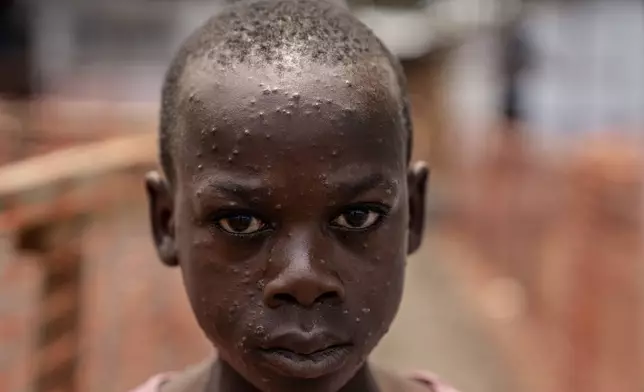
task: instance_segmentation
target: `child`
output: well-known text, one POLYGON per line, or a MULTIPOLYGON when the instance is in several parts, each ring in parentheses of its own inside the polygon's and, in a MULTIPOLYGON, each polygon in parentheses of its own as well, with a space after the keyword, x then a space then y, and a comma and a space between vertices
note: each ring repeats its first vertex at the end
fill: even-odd
POLYGON ((164 84, 160 130, 161 158, 165 176, 148 175, 147 183, 154 239, 161 259, 166 265, 179 266, 197 322, 217 350, 217 358, 180 374, 157 376, 136 391, 212 392, 445 391, 427 376, 403 377, 373 368, 365 359, 389 328, 401 300, 406 255, 416 250, 421 243, 427 169, 421 164, 409 165, 411 133, 405 87, 397 63, 370 31, 350 15, 346 7, 329 1, 309 0, 262 0, 232 4, 192 35, 182 47, 171 66, 164 84))

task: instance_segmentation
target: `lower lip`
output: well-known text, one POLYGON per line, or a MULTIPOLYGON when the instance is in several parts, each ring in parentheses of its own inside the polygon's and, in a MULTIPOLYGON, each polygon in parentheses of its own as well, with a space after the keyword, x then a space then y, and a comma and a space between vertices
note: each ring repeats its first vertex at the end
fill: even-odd
POLYGON ((346 345, 344 346, 336 346, 310 354, 300 354, 285 350, 276 349, 272 350, 262 350, 261 354, 271 369, 287 377, 304 378, 312 379, 321 377, 339 370, 343 367, 349 355, 350 350, 350 346, 346 345))

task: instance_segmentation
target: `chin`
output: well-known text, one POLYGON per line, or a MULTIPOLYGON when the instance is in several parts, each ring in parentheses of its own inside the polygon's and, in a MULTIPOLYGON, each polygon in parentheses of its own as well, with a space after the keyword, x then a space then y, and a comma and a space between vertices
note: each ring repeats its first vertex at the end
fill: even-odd
POLYGON ((269 381, 256 385, 260 390, 267 392, 321 392, 338 391, 349 382, 355 372, 341 372, 343 373, 331 374, 316 378, 311 378, 307 379, 279 376, 274 378, 268 379, 269 381))
POLYGON ((328 358, 320 358, 320 361, 301 361, 297 358, 288 358, 288 355, 276 354, 277 357, 258 363, 258 368, 259 377, 253 376, 252 379, 260 381, 252 383, 260 390, 266 392, 321 392, 338 391, 352 379, 363 363, 354 357, 350 356, 343 359, 344 354, 340 352, 330 353, 328 358))

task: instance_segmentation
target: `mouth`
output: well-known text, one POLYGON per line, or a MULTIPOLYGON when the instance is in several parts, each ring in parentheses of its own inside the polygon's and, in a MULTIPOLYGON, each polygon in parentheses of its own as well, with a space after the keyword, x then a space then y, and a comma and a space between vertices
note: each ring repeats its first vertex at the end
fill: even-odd
POLYGON ((311 379, 321 377, 339 370, 343 367, 349 357, 351 346, 350 344, 335 344, 318 349, 299 352, 292 349, 277 347, 261 349, 260 352, 269 367, 278 373, 290 377, 311 379))

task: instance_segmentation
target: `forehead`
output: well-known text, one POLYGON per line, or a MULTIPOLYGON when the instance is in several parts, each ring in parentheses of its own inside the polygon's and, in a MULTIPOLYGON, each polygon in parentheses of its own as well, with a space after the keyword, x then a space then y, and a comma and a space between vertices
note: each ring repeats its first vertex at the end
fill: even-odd
POLYGON ((205 59, 194 60, 187 65, 180 79, 179 100, 185 114, 194 114, 195 105, 215 105, 219 110, 243 105, 259 97, 263 100, 278 102, 284 98, 299 98, 332 101, 367 116, 375 104, 380 109, 397 110, 401 104, 400 99, 400 90, 395 73, 389 63, 380 57, 353 64, 339 64, 335 66, 325 66, 292 56, 283 55, 284 59, 274 66, 263 65, 231 64, 226 66, 215 64, 205 59))
POLYGON ((282 70, 266 67, 237 66, 214 70, 211 64, 193 64, 186 71, 181 81, 179 111, 178 159, 184 162, 185 175, 200 175, 201 168, 215 166, 229 170, 264 171, 268 169, 288 171, 296 167, 314 175, 321 175, 345 166, 365 167, 369 165, 388 171, 401 169, 405 162, 405 138, 399 115, 400 106, 398 88, 394 73, 387 67, 375 63, 362 65, 361 68, 312 66, 282 70))

